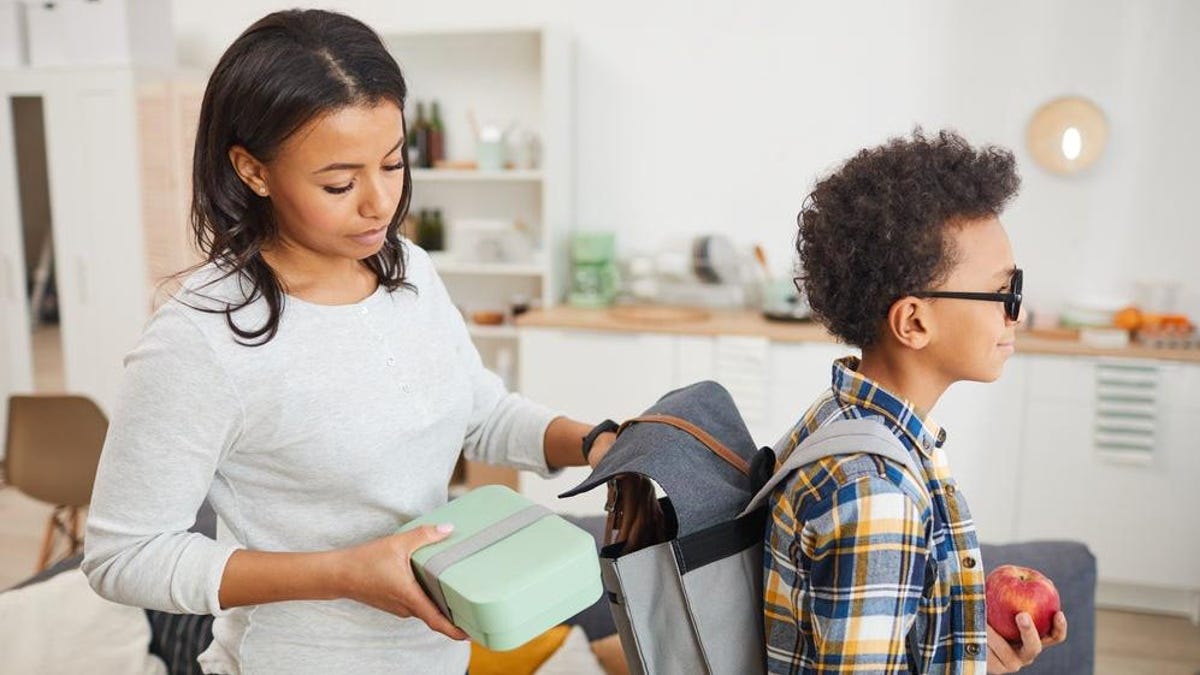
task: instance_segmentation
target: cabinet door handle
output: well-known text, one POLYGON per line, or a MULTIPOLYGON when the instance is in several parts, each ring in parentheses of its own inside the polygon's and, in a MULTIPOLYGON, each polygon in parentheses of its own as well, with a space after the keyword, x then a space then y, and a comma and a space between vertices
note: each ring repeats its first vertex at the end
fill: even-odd
POLYGON ((80 257, 76 259, 77 273, 77 281, 79 300, 82 304, 88 304, 88 295, 87 291, 88 287, 86 275, 86 264, 84 258, 80 257))
POLYGON ((4 297, 11 302, 15 302, 17 298, 15 297, 14 288, 12 277, 13 269, 13 265, 11 260, 8 255, 0 257, 3 261, 4 287, 4 297))

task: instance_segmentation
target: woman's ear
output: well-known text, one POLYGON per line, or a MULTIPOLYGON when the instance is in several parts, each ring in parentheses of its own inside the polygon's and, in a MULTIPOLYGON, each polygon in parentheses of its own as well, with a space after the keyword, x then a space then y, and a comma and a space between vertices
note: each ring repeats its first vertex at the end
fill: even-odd
POLYGON ((889 309, 886 321, 886 330, 891 334, 893 339, 903 346, 916 350, 923 349, 932 341, 936 327, 929 302, 919 298, 908 296, 895 301, 889 309))
POLYGON ((269 195, 269 186, 266 165, 261 162, 240 145, 235 145, 229 149, 228 156, 232 166, 242 180, 252 191, 261 196, 265 197, 269 195))

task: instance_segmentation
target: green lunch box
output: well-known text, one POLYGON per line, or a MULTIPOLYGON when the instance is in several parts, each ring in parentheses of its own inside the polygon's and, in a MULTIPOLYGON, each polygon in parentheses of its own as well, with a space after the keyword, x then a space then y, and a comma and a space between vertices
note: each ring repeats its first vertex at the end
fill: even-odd
POLYGON ((544 507, 535 504, 505 486, 491 485, 476 489, 401 527, 401 532, 425 525, 452 523, 456 529, 448 539, 416 550, 411 557, 418 581, 444 614, 479 644, 495 651, 512 650, 592 605, 603 593, 594 537, 544 507))

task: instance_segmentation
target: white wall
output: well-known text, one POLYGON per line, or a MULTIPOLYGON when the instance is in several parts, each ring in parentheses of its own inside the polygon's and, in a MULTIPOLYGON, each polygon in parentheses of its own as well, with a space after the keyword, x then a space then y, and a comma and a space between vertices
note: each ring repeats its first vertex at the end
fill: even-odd
MULTIPOLYGON (((1200 233, 1187 197, 1200 176, 1191 163, 1200 155, 1200 135, 1192 127, 1200 101, 1200 79, 1187 64, 1200 62, 1200 3, 1181 0, 1130 3, 1122 0, 898 1, 709 1, 466 0, 328 0, 319 4, 355 15, 382 31, 467 26, 553 24, 567 27, 576 38, 577 218, 580 227, 614 229, 624 250, 647 249, 671 234, 723 230, 744 243, 763 242, 775 268, 788 270, 797 209, 816 178, 860 147, 912 129, 955 126, 975 142, 997 142, 1017 149, 1025 182, 1023 191, 1006 218, 1027 278, 1031 305, 1052 307, 1076 295, 1129 294, 1136 278, 1172 278, 1192 289, 1186 309, 1200 315, 1200 233), (1027 119, 1042 102, 1065 93, 1088 96, 1104 109, 1112 126, 1109 153, 1087 174, 1067 179, 1053 177, 1032 164, 1022 145, 1027 119)), ((174 0, 175 22, 184 62, 210 65, 239 31, 267 11, 295 4, 268 0, 174 0)))

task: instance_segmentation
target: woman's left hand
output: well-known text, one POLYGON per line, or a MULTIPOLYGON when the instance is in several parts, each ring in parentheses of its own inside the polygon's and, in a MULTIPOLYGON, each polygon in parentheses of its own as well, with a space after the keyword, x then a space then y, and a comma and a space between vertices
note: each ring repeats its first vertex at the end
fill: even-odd
POLYGON ((617 434, 613 432, 605 432, 596 437, 591 450, 588 456, 588 463, 594 469, 600 461, 607 453, 617 438, 617 434))

